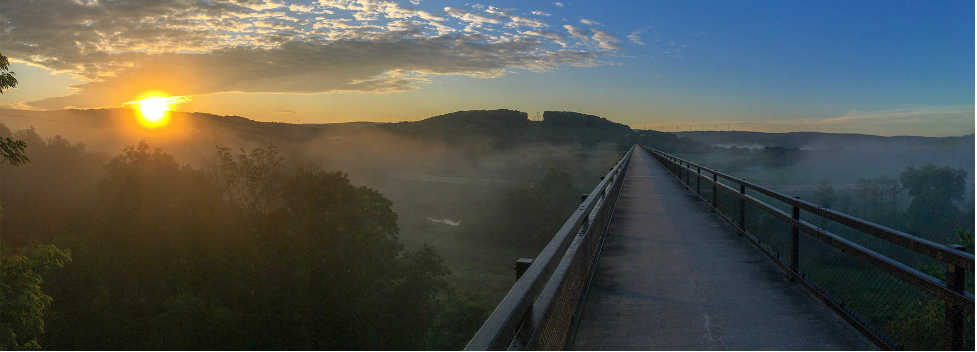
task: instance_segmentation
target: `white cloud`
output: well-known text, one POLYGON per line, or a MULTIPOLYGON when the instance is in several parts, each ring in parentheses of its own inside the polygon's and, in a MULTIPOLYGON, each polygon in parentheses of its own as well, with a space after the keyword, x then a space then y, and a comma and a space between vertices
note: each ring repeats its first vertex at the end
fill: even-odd
POLYGON ((612 50, 618 50, 622 48, 619 46, 620 40, 614 37, 607 32, 595 29, 592 29, 593 35, 592 39, 597 42, 599 47, 603 49, 612 50))
POLYGON ((532 11, 533 16, 534 15, 541 16, 551 16, 550 14, 543 11, 538 11, 538 10, 536 11, 532 11))
POLYGON ((537 36, 550 39, 561 46, 566 47, 567 45, 566 39, 567 39, 565 34, 559 32, 549 31, 527 31, 520 34, 523 34, 537 36))
POLYGON ((525 27, 539 28, 548 27, 548 25, 538 20, 517 16, 509 16, 510 22, 506 23, 506 27, 512 28, 525 27))
POLYGON ((641 34, 648 30, 653 29, 653 27, 649 26, 648 27, 644 27, 636 30, 630 33, 627 37, 630 41, 635 43, 636 44, 641 45, 645 45, 645 43, 641 38, 641 34))
POLYGON ((868 123, 872 122, 901 123, 919 123, 926 122, 927 119, 939 117, 958 116, 964 117, 972 119, 975 113, 975 105, 956 105, 954 106, 913 106, 881 111, 850 111, 842 116, 821 120, 824 123, 852 123, 861 122, 868 123))
POLYGON ((558 7, 562 7, 561 8, 565 6, 562 2, 555 2, 554 5, 558 7))
POLYGON ((472 12, 462 9, 449 7, 445 7, 444 11, 450 16, 466 22, 472 23, 475 27, 479 27, 485 24, 496 24, 501 23, 501 20, 495 17, 472 12))
POLYGON ((591 66, 601 64, 607 50, 616 50, 619 41, 606 33, 565 25, 566 32, 547 31, 548 25, 541 18, 515 15, 515 10, 473 4, 473 11, 449 7, 435 13, 413 8, 388 0, 318 0, 289 5, 279 0, 179 0, 133 1, 117 3, 86 1, 83 5, 57 0, 36 0, 32 2, 0 0, 0 23, 4 23, 4 54, 15 60, 74 75, 88 83, 79 86, 78 94, 31 103, 49 108, 104 106, 132 99, 133 90, 157 88, 175 95, 207 94, 227 91, 271 92, 396 91, 416 88, 422 75, 452 74, 479 77, 499 77, 514 69, 545 71, 564 65, 591 66))
POLYGON ((310 5, 302 5, 292 4, 288 7, 290 11, 295 12, 303 13, 312 12, 314 9, 314 7, 310 5))
POLYGON ((645 44, 641 39, 640 37, 641 31, 634 31, 626 37, 633 42, 640 45, 645 45, 645 44))
POLYGON ((600 22, 587 19, 580 19, 580 23, 590 26, 597 26, 602 25, 600 22))
POLYGON ((583 29, 570 25, 565 25, 563 26, 568 32, 568 33, 574 37, 582 39, 588 39, 590 35, 589 31, 585 29, 583 29))

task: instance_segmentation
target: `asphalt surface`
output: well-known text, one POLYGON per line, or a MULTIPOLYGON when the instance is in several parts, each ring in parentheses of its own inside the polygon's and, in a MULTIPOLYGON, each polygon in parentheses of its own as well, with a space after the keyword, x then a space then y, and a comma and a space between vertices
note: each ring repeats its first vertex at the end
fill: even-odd
POLYGON ((784 272, 744 238, 736 235, 734 230, 687 190, 646 152, 636 148, 621 193, 587 298, 574 342, 574 349, 583 350, 875 350, 874 345, 798 283, 788 281, 784 272))

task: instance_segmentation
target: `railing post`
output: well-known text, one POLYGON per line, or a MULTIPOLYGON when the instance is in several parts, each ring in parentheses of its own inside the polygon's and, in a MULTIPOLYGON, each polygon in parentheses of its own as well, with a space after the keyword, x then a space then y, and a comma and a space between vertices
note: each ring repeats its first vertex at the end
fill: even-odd
POLYGON ((716 174, 714 171, 712 179, 713 180, 712 193, 712 207, 711 212, 715 212, 717 207, 717 199, 718 185, 717 187, 718 179, 716 174))
MULTIPOLYGON (((945 314, 945 319, 947 338, 946 350, 963 350, 964 322, 964 318, 961 310, 951 303, 947 302, 945 314)), ((965 270, 953 264, 947 264, 946 279, 947 288, 963 295, 964 291, 965 270)), ((964 251, 965 247, 959 244, 949 246, 955 249, 964 251)))
POLYGON ((697 166, 696 189, 696 194, 701 194, 700 190, 701 176, 701 167, 697 166))
POLYGON ((689 163, 686 161, 684 166, 682 170, 683 170, 683 174, 685 183, 687 186, 690 185, 690 176, 689 163))
MULTIPOLYGON (((799 274, 798 270, 799 266, 799 227, 793 224, 792 223, 791 230, 791 253, 790 270, 795 274, 799 274)), ((796 206, 792 206, 792 219, 799 222, 800 216, 800 208, 796 206)), ((795 197, 796 199, 800 199, 800 197, 795 197)))
POLYGON ((691 164, 688 162, 686 162, 686 185, 691 187, 691 164))
POLYGON ((676 168, 677 172, 677 177, 679 178, 680 182, 684 182, 684 171, 680 160, 677 160, 676 168))
MULTIPOLYGON (((739 213, 739 220, 742 231, 737 233, 740 235, 746 231, 745 214, 745 208, 746 202, 744 198, 740 198, 739 203, 740 212, 739 213)), ((744 184, 740 182, 739 187, 739 191, 741 195, 746 195, 746 188, 744 184)), ((745 179, 742 180, 745 181, 745 179)))
POLYGON ((515 268, 517 282, 521 278, 534 261, 534 259, 528 258, 521 258, 517 260, 515 268))

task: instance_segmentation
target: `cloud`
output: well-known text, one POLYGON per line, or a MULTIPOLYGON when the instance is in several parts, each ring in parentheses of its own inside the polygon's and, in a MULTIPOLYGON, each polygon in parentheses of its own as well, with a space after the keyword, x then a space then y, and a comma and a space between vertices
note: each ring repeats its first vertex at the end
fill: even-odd
POLYGON ((521 33, 524 34, 537 36, 550 39, 556 43, 564 47, 568 46, 566 42, 567 38, 565 34, 559 32, 549 31, 527 31, 521 33))
POLYGON ((42 108, 107 106, 131 99, 149 87, 174 95, 196 95, 223 92, 266 92, 315 93, 343 91, 388 92, 416 89, 416 82, 411 75, 450 74, 489 78, 502 76, 512 69, 547 71, 563 65, 578 66, 597 66, 600 55, 592 52, 563 50, 547 51, 538 50, 542 43, 535 39, 522 39, 496 44, 475 43, 467 36, 449 36, 415 39, 408 33, 399 33, 371 41, 342 40, 323 44, 288 42, 274 49, 246 48, 242 47, 221 49, 205 54, 190 54, 170 53, 154 56, 137 67, 126 70, 104 80, 79 85, 80 92, 70 96, 45 99, 30 104, 42 108))
POLYGON ((842 116, 821 120, 820 122, 828 124, 847 123, 923 123, 933 119, 958 118, 962 118, 973 119, 975 114, 975 105, 955 105, 953 106, 911 106, 888 110, 880 111, 850 111, 842 116))
POLYGON ((449 7, 445 7, 444 11, 450 16, 472 24, 478 27, 488 24, 498 24, 502 22, 498 17, 475 13, 462 9, 449 7))
POLYGON ((303 13, 307 12, 311 12, 314 10, 314 6, 310 5, 302 5, 292 4, 288 6, 288 9, 293 12, 303 13))
POLYGON ((587 19, 580 19, 580 23, 590 26, 596 26, 603 25, 599 22, 587 19))
POLYGON ((618 50, 622 48, 619 46, 620 40, 612 36, 610 33, 596 29, 592 29, 593 35, 592 39, 597 42, 599 47, 603 49, 612 50, 618 50))
POLYGON ((534 15, 541 16, 551 16, 550 14, 542 11, 532 11, 533 16, 534 15))
POLYGON ((645 43, 641 40, 640 35, 641 32, 637 31, 635 31, 630 34, 627 37, 629 40, 639 45, 645 45, 645 43))
MULTIPOLYGON (((563 66, 593 66, 602 64, 608 55, 602 50, 616 50, 619 41, 608 34, 565 25, 567 33, 544 30, 550 26, 541 19, 514 15, 514 10, 490 6, 472 6, 473 11, 448 6, 439 11, 428 11, 385 0, 319 0, 290 4, 277 0, 181 0, 76 2, 55 0, 0 1, 0 21, 3 25, 4 53, 13 60, 72 74, 86 82, 76 87, 78 93, 29 103, 44 108, 109 106, 130 100, 144 90, 157 89, 177 96, 231 92, 318 93, 340 91, 386 92, 415 89, 432 75, 463 75, 486 78, 499 77, 515 70, 547 71, 563 66)), ((417 6, 418 1, 403 1, 417 6)))
POLYGON ((652 28, 653 27, 645 27, 634 31, 630 33, 627 37, 630 41, 635 43, 639 45, 645 45, 640 36, 642 33, 652 28))
POLYGON ((582 39, 589 39, 590 33, 588 30, 579 28, 571 25, 565 25, 563 26, 571 36, 582 39))
POLYGON ((554 5, 558 7, 562 7, 561 8, 565 6, 562 2, 554 2, 554 5))
POLYGON ((313 111, 309 110, 295 110, 281 109, 277 109, 275 110, 271 110, 272 113, 277 114, 299 114, 310 113, 313 111))

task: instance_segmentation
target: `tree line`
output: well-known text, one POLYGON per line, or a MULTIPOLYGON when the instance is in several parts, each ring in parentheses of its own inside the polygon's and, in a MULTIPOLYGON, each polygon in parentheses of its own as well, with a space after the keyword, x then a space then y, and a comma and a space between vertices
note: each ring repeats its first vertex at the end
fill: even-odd
POLYGON ((2 260, 3 325, 2 348, 97 349, 461 349, 486 314, 446 284, 448 270, 439 254, 429 247, 406 251, 398 240, 397 214, 391 210, 392 202, 371 188, 352 185, 346 175, 286 161, 273 145, 248 151, 217 148, 204 168, 181 165, 166 152, 141 143, 112 158, 56 137, 43 142, 32 129, 13 134, 0 124, 0 136, 26 141, 29 164, 2 165, 4 197, 2 260))

